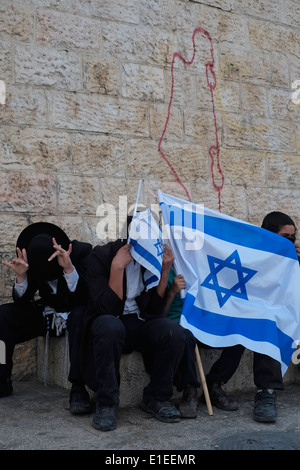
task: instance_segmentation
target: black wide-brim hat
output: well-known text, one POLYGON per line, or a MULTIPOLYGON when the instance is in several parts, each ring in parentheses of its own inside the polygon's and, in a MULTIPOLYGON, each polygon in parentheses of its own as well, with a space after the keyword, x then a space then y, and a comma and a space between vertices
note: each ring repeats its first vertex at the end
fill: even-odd
POLYGON ((51 280, 56 279, 62 275, 62 269, 59 265, 56 258, 49 262, 48 259, 55 251, 53 247, 53 237, 56 241, 63 249, 68 250, 70 241, 65 232, 59 227, 53 224, 45 222, 37 222, 25 228, 18 237, 16 246, 21 250, 25 248, 27 253, 27 257, 29 266, 29 273, 33 276, 45 280, 51 280))

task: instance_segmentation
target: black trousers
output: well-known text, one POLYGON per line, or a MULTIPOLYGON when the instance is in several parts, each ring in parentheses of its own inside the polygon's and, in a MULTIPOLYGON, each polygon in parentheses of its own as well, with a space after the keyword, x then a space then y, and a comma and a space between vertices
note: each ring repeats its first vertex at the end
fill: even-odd
POLYGON ((185 346, 184 353, 176 371, 174 379, 174 384, 178 391, 182 391, 187 385, 192 385, 196 387, 200 387, 200 383, 198 380, 197 367, 196 362, 195 349, 197 341, 192 332, 188 329, 184 329, 185 337, 185 346))
POLYGON ((96 372, 96 401, 107 406, 118 406, 119 402, 120 367, 120 361, 122 353, 129 353, 135 350, 141 352, 147 370, 150 374, 150 383, 144 388, 144 393, 148 394, 160 401, 168 400, 172 397, 174 376, 184 352, 186 339, 184 329, 178 324, 172 320, 160 317, 145 321, 138 319, 136 315, 125 315, 119 318, 109 315, 95 317, 92 325, 93 347, 96 372))
MULTIPOLYGON (((22 343, 40 336, 45 336, 47 332, 47 320, 42 314, 43 308, 33 303, 29 303, 22 305, 15 303, 8 303, 0 306, 0 340, 4 341, 6 352, 6 364, 0 364, 0 378, 10 378, 12 373, 13 365, 13 353, 16 344, 22 343)), ((81 337, 84 306, 78 306, 72 310, 68 317, 67 324, 69 339, 69 348, 70 364, 69 379, 71 383, 81 382, 81 378, 79 370, 79 348, 81 337)), ((56 332, 50 329, 50 336, 56 336, 56 332)))
MULTIPOLYGON (((281 371, 281 366, 279 362, 266 355, 254 352, 253 353, 253 375, 254 383, 258 389, 284 389, 281 371)), ((208 382, 216 382, 227 383, 234 374, 238 367, 243 354, 245 350, 245 346, 240 345, 224 348, 218 360, 212 366, 207 376, 208 382)), ((198 342, 199 348, 209 348, 208 346, 198 342)))

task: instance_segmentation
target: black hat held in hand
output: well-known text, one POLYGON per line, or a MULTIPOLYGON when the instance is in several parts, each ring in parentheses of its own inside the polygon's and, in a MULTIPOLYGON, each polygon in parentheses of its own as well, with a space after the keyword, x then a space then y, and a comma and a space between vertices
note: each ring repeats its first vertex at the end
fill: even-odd
POLYGON ((58 279, 63 273, 63 268, 58 264, 57 257, 50 261, 47 261, 55 251, 53 247, 53 238, 55 238, 57 244, 62 246, 63 249, 68 250, 70 241, 64 231, 54 224, 43 222, 39 222, 30 225, 23 230, 19 236, 17 242, 17 247, 21 249, 25 248, 27 253, 27 257, 29 268, 29 274, 34 277, 44 280, 51 280, 58 279))

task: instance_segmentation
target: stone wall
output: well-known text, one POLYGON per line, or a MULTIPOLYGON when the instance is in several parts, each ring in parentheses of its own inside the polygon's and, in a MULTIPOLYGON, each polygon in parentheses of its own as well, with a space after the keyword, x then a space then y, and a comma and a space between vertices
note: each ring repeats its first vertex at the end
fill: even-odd
MULTIPOLYGON (((143 181, 140 201, 146 205, 157 203, 157 189, 185 198, 190 195, 192 200, 258 225, 267 212, 277 209, 289 213, 300 227, 299 198, 299 146, 300 106, 297 100, 300 76, 300 19, 299 2, 295 0, 192 0, 0 0, 0 83, 5 92, 0 105, 0 171, 1 259, 12 259, 18 233, 30 223, 43 220, 60 224, 70 237, 97 243, 105 242, 97 226, 103 215, 102 208, 114 206, 118 216, 121 195, 128 206, 135 202, 139 179, 143 181)), ((1 301, 10 300, 13 277, 7 268, 0 266, 1 301)))

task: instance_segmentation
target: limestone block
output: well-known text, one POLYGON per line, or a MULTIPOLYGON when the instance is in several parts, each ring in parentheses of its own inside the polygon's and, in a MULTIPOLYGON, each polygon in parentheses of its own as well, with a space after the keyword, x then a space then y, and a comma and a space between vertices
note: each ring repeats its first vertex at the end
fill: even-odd
MULTIPOLYGON (((191 197, 193 202, 194 200, 197 204, 201 204, 210 209, 218 211, 219 209, 219 195, 217 190, 213 187, 212 180, 211 176, 204 182, 197 180, 191 185, 191 197)), ((221 198, 221 208, 223 204, 223 197, 224 187, 220 194, 221 198)), ((229 190, 229 193, 232 194, 233 193, 232 186, 229 190)), ((225 185, 227 188, 227 181, 225 185)), ((242 210, 245 208, 239 208, 242 210)), ((240 199, 240 196, 237 197, 240 199)), ((226 173, 225 176, 226 179, 226 173)))
MULTIPOLYGON (((241 91, 240 93, 241 85, 233 80, 222 80, 221 77, 217 77, 217 86, 215 92, 215 105, 217 109, 220 116, 221 121, 227 120, 227 113, 237 113, 241 112, 241 91)), ((208 102, 206 109, 212 109, 211 96, 208 102)), ((208 93, 206 90, 206 94, 208 97, 208 93)))
POLYGON ((139 0, 115 0, 112 2, 108 2, 105 0, 89 1, 84 3, 79 0, 64 0, 64 9, 77 12, 80 14, 86 14, 90 16, 93 16, 112 21, 123 21, 127 23, 139 23, 139 0))
POLYGON ((161 68, 151 67, 135 64, 123 64, 122 70, 121 81, 122 79, 121 93, 124 98, 126 98, 155 101, 165 99, 165 90, 164 73, 161 68))
POLYGON ((83 56, 83 80, 84 88, 92 92, 116 96, 120 94, 121 84, 121 78, 120 67, 117 61, 113 60, 113 58, 108 59, 98 55, 96 56, 83 56))
POLYGON ((233 15, 230 11, 230 13, 220 11, 218 17, 217 38, 219 43, 231 43, 235 46, 243 46, 247 45, 247 35, 245 34, 246 28, 246 20, 244 16, 240 15, 233 15))
POLYGON ((161 27, 162 24, 165 30, 172 31, 180 34, 188 32, 190 39, 192 30, 191 25, 195 25, 195 18, 197 18, 199 23, 208 27, 212 25, 212 20, 215 16, 211 9, 201 2, 196 4, 196 2, 186 2, 186 4, 179 2, 171 2, 167 0, 161 0, 158 2, 155 0, 143 0, 139 2, 140 24, 153 27, 161 27))
POLYGON ((268 117, 268 97, 266 88, 258 85, 247 84, 243 84, 241 87, 240 97, 241 103, 241 112, 250 116, 268 117))
POLYGON ((1 79, 7 82, 7 83, 11 83, 12 79, 12 66, 11 68, 12 58, 11 47, 9 41, 5 41, 1 40, 0 45, 0 63, 1 75, 1 79))
POLYGON ((297 188, 299 183, 300 177, 300 157, 299 152, 297 155, 279 154, 272 154, 268 155, 267 164, 267 182, 274 187, 279 184, 288 187, 293 187, 297 188))
POLYGON ((293 0, 286 0, 285 4, 285 8, 282 11, 282 22, 293 26, 298 27, 300 26, 299 9, 299 6, 297 1, 293 0))
POLYGON ((157 64, 161 67, 161 63, 165 65, 172 63, 173 52, 175 52, 175 47, 169 47, 172 43, 171 36, 168 31, 160 27, 155 28, 147 27, 140 27, 119 23, 117 29, 114 24, 105 23, 102 28, 102 38, 103 50, 107 57, 113 57, 124 62, 133 62, 146 63, 149 65, 157 64))
MULTIPOLYGON (((88 242, 92 244, 92 246, 98 245, 100 242, 98 238, 97 239, 97 234, 96 230, 98 221, 99 223, 99 218, 95 216, 90 216, 88 217, 86 216, 81 219, 79 226, 80 230, 80 236, 76 239, 88 242)), ((115 240, 117 236, 115 236, 113 240, 115 240)))
MULTIPOLYGON (((12 302, 12 290, 15 280, 15 276, 12 270, 3 265, 1 265, 1 282, 2 286, 1 293, 1 303, 8 303, 12 302)), ((16 255, 16 253, 15 248, 12 253, 1 253, 1 259, 2 259, 6 261, 11 262, 12 260, 16 255)))
POLYGON ((125 163, 125 141, 121 138, 110 137, 101 134, 95 135, 86 135, 81 133, 79 134, 74 134, 71 150, 73 163, 74 172, 78 174, 91 175, 102 177, 104 175, 107 177, 113 176, 118 177, 124 177, 126 168, 125 163))
MULTIPOLYGON (((247 81, 251 81, 251 83, 271 84, 275 87, 286 87, 290 88, 289 65, 287 57, 284 53, 273 52, 270 54, 264 51, 256 50, 255 52, 231 47, 221 44, 220 47, 220 67, 219 72, 222 77, 229 78, 233 80, 238 80, 242 82, 247 81)), ((242 84, 241 91, 242 93, 242 84)))
POLYGON ((118 135, 127 133, 136 135, 145 136, 149 136, 148 115, 148 107, 147 103, 139 103, 126 100, 116 100, 112 98, 96 94, 72 94, 68 93, 64 94, 56 93, 53 96, 53 109, 52 122, 54 127, 69 129, 101 132, 104 133, 112 133, 118 135))
MULTIPOLYGON (((195 105, 195 100, 197 100, 197 104, 201 107, 205 107, 205 103, 203 103, 203 97, 201 93, 200 84, 198 84, 198 79, 200 82, 199 73, 192 73, 191 69, 182 65, 179 62, 174 70, 173 96, 172 94, 172 106, 191 106, 195 105)), ((169 84, 169 88, 166 93, 166 102, 170 98, 171 92, 171 74, 168 78, 167 84, 169 84)))
POLYGON ((15 78, 16 82, 29 84, 37 86, 50 86, 59 89, 78 90, 82 89, 81 66, 81 57, 76 53, 65 50, 60 52, 49 47, 42 47, 23 44, 17 44, 15 50, 14 58, 15 70, 15 78))
MULTIPOLYGON (((230 149, 222 146, 220 152, 220 164, 224 174, 225 180, 225 187, 227 184, 237 185, 245 185, 249 186, 264 185, 266 178, 266 164, 269 153, 260 151, 254 151, 235 149, 230 149)), ((236 187, 238 193, 240 191, 240 187, 236 187)))
POLYGON ((15 254, 16 242, 18 237, 20 233, 28 224, 28 222, 26 214, 13 214, 9 212, 1 214, 0 234, 1 242, 1 253, 4 253, 8 255, 15 254))
POLYGON ((295 208, 295 201, 297 201, 300 196, 300 191, 296 188, 292 190, 286 188, 282 188, 274 184, 273 187, 265 187, 267 186, 252 188, 250 187, 246 189, 247 194, 248 208, 249 212, 248 219, 251 223, 255 219, 257 224, 261 224, 263 219, 266 214, 272 211, 281 211, 287 213, 294 219, 297 225, 298 212, 295 208))
POLYGON ((300 153, 300 137, 299 139, 300 133, 299 134, 300 129, 300 125, 296 122, 295 125, 295 137, 296 143, 297 155, 299 155, 300 153))
POLYGON ((128 355, 123 355, 121 359, 120 370, 121 379, 120 384, 120 406, 132 406, 133 404, 138 405, 141 401, 144 387, 149 383, 150 378, 148 374, 145 369, 142 357, 139 353, 135 352, 128 355))
POLYGON ((48 129, 42 129, 30 127, 20 128, 16 127, 2 126, 0 130, 0 153, 3 169, 12 170, 24 170, 70 172, 72 167, 71 162, 71 135, 60 131, 52 131, 48 129))
POLYGON ((287 120, 291 122, 300 121, 300 105, 296 104, 292 101, 293 97, 293 90, 271 89, 268 92, 268 97, 270 113, 270 117, 277 119, 282 119, 287 120))
POLYGON ((156 103, 150 106, 150 124, 151 136, 155 141, 157 145, 162 136, 167 120, 168 119, 166 131, 164 135, 164 139, 173 140, 183 140, 183 114, 181 109, 174 103, 171 108, 170 112, 169 119, 168 118, 168 106, 164 104, 158 104, 156 103))
POLYGON ((48 211, 53 212, 56 208, 56 180, 52 174, 34 173, 36 174, 14 171, 9 172, 1 171, 0 174, 0 185, 2 189, 0 196, 0 210, 6 211, 27 212, 38 213, 48 211))
POLYGON ((19 3, 12 2, 9 0, 2 0, 0 7, 0 32, 2 37, 4 33, 8 37, 14 37, 18 40, 27 41, 32 41, 34 33, 34 9, 30 5, 23 3, 17 2, 19 3))
POLYGON ((46 343, 46 339, 40 336, 37 340, 37 378, 45 383, 45 385, 50 384, 55 384, 65 388, 70 388, 72 384, 68 381, 69 365, 69 349, 67 338, 63 337, 60 338, 56 337, 50 337, 48 345, 46 343))
POLYGON ((17 86, 9 84, 7 87, 6 96, 6 101, 5 106, 0 106, 0 121, 2 125, 8 124, 6 125, 23 126, 27 125, 36 126, 45 126, 47 121, 47 113, 48 107, 45 91, 40 89, 35 89, 30 86, 29 87, 17 86))
POLYGON ((254 120, 251 116, 245 116, 230 114, 228 113, 230 120, 223 122, 224 137, 223 141, 227 146, 234 147, 241 147, 245 149, 267 150, 279 152, 296 152, 296 143, 295 130, 293 124, 287 121, 258 118, 254 120))
POLYGON ((33 339, 24 343, 21 343, 15 346, 13 358, 13 363, 12 380, 26 380, 31 379, 36 376, 37 370, 37 339, 33 339))
MULTIPOLYGON (((200 180, 205 180, 210 177, 211 173, 210 166, 211 162, 209 157, 208 148, 205 144, 199 143, 196 145, 192 142, 190 143, 167 143, 162 145, 161 147, 165 157, 175 170, 180 179, 187 181, 195 179, 200 180)), ((174 177, 168 166, 162 160, 161 164, 164 165, 165 169, 168 169, 167 180, 171 181, 174 177)))
POLYGON ((298 58, 300 51, 300 33, 295 29, 288 28, 277 24, 269 23, 264 23, 263 28, 260 21, 253 20, 248 22, 249 45, 257 47, 265 50, 269 53, 278 52, 284 54, 290 54, 298 58))
POLYGON ((100 51, 101 24, 99 19, 95 19, 69 13, 62 11, 38 9, 37 8, 36 29, 36 38, 39 43, 48 43, 46 44, 58 48, 65 48, 95 51, 100 51))
POLYGON ((235 13, 241 13, 253 16, 271 21, 281 21, 281 7, 280 2, 275 2, 272 0, 266 0, 253 2, 250 0, 236 0, 233 5, 233 9, 235 13))
POLYGON ((99 181, 96 177, 74 176, 71 178, 67 175, 58 175, 58 184, 59 188, 58 197, 58 211, 62 214, 96 214, 97 203, 99 199, 99 181))
POLYGON ((229 215, 240 219, 246 221, 248 220, 247 201, 247 194, 244 185, 237 186, 233 186, 229 184, 225 184, 222 190, 220 198, 221 200, 221 211, 229 215))
POLYGON ((185 136, 192 138, 194 142, 201 142, 201 146, 202 145, 208 146, 208 148, 216 143, 216 137, 214 123, 214 116, 210 108, 204 111, 200 110, 197 108, 188 108, 185 113, 184 118, 184 122, 185 136))
MULTIPOLYGON (((165 181, 172 181, 174 176, 168 164, 159 152, 157 147, 153 141, 131 140, 127 145, 126 160, 127 158, 127 175, 133 177, 136 175, 143 177, 151 177, 151 179, 162 179, 165 181)), ((207 154, 207 149, 200 145, 196 146, 192 143, 185 144, 176 142, 164 142, 161 148, 165 156, 182 179, 188 180, 196 177, 206 179, 209 173, 209 168, 207 154)))

